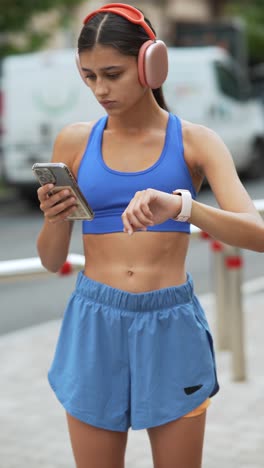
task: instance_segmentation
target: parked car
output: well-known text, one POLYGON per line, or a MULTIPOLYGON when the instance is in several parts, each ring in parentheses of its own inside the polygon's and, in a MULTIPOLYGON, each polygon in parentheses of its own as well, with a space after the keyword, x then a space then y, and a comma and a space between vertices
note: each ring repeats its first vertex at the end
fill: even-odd
MULTIPOLYGON (((10 185, 14 185, 21 193, 23 197, 32 198, 37 185, 31 169, 34 162, 49 162, 55 137, 62 127, 72 122, 86 120, 95 120, 105 114, 104 110, 81 81, 75 62, 75 52, 72 48, 63 50, 53 50, 8 57, 3 60, 3 94, 4 100, 3 113, 3 157, 5 180, 10 185)), ((164 86, 164 92, 171 111, 183 118, 212 128, 222 137, 232 154, 238 171, 254 175, 258 175, 264 172, 264 118, 259 101, 251 96, 248 81, 232 58, 224 50, 215 47, 177 48, 173 47, 168 49, 169 57, 169 74, 164 86)))

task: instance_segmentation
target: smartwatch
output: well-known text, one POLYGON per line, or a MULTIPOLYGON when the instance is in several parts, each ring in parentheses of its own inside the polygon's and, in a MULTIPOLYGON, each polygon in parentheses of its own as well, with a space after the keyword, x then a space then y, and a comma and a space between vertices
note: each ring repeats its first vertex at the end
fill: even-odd
POLYGON ((192 201, 192 197, 190 191, 188 190, 182 189, 178 189, 174 191, 173 192, 174 195, 178 195, 182 197, 182 205, 180 213, 174 218, 172 218, 173 220, 181 222, 187 222, 191 216, 192 201))

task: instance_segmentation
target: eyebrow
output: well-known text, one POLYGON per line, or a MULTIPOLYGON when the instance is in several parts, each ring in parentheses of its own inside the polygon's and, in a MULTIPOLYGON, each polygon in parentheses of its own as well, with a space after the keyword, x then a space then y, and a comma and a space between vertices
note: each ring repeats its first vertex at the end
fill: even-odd
MULTIPOLYGON (((111 71, 122 68, 121 66, 110 66, 108 67, 103 67, 98 70, 102 71, 111 71)), ((92 72, 94 71, 88 68, 82 67, 82 70, 85 72, 92 72)))

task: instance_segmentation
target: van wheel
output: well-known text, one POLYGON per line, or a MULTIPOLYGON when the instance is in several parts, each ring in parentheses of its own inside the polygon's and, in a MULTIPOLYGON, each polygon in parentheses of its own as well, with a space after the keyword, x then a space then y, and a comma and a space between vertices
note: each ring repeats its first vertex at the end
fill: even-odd
POLYGON ((250 178, 259 178, 264 176, 264 143, 262 142, 256 142, 253 147, 252 149, 250 166, 248 168, 246 172, 246 175, 250 178))

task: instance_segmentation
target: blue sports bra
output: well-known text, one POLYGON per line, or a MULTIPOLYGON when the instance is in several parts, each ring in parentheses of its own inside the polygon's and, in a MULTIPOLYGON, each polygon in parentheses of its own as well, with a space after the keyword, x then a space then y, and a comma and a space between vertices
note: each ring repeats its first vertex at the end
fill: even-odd
MULTIPOLYGON (((157 161, 150 167, 144 170, 135 172, 121 172, 110 168, 104 163, 102 152, 102 141, 104 130, 107 124, 108 115, 103 117, 97 121, 92 130, 82 159, 79 167, 77 180, 81 190, 95 212, 95 218, 91 221, 83 221, 82 229, 84 234, 99 234, 119 232, 123 232, 123 226, 121 215, 136 192, 147 188, 151 188, 170 193, 177 188, 190 190, 193 198, 196 198, 196 194, 189 171, 184 158, 181 123, 177 116, 169 113, 164 146, 161 154, 157 161)), ((190 224, 186 222, 178 222, 170 219, 161 224, 149 227, 147 231, 169 231, 190 233, 190 224)))

